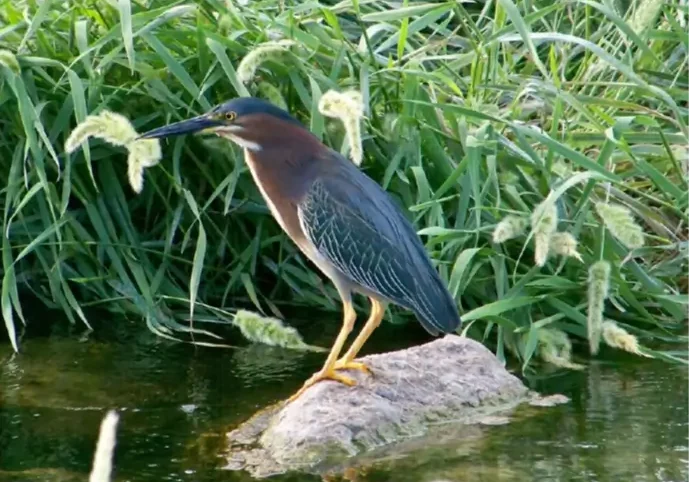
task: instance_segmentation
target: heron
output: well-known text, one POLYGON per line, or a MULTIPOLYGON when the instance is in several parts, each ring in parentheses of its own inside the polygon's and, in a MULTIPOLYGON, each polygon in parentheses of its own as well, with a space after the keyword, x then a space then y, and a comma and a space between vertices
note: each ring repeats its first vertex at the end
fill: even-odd
POLYGON ((340 371, 357 370, 370 374, 369 367, 355 358, 382 320, 388 306, 392 304, 413 312, 423 327, 433 336, 454 332, 462 325, 456 302, 431 261, 421 240, 402 210, 382 187, 344 156, 326 145, 289 112, 267 101, 254 97, 239 97, 218 105, 206 113, 148 131, 139 138, 160 138, 193 133, 211 133, 227 139, 243 149, 246 163, 256 185, 277 223, 306 257, 333 283, 341 300, 343 313, 342 325, 321 369, 312 375, 287 401, 294 400, 319 381, 332 380, 352 387, 357 382, 340 371), (369 317, 358 335, 343 354, 346 342, 354 327, 357 315, 352 303, 353 293, 369 297, 371 306, 369 317))

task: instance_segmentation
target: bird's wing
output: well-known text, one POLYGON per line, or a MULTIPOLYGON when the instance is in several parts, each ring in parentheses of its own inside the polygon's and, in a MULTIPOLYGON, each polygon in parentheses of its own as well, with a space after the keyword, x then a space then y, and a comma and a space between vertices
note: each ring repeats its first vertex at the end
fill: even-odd
POLYGON ((299 218, 305 233, 318 252, 348 278, 366 289, 417 313, 426 329, 432 333, 455 330, 459 322, 456 306, 430 262, 423 246, 411 224, 380 186, 361 172, 348 160, 331 164, 327 171, 316 179, 298 207, 299 218))

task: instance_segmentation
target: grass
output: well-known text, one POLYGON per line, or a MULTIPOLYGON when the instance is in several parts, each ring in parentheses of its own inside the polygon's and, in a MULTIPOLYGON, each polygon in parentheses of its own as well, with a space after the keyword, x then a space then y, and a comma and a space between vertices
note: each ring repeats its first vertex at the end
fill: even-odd
MULTIPOLYGON (((501 360, 514 355, 525 369, 547 362, 569 366, 570 349, 584 363, 588 353, 588 267, 601 260, 610 264, 609 290, 594 304, 605 311, 599 316, 637 338, 644 354, 685 363, 687 299, 687 47, 687 7, 674 2, 492 0, 474 3, 357 1, 329 2, 267 1, 243 2, 15 2, 0 0, 0 60, 0 174, 7 182, 0 192, 2 219, 2 316, 10 338, 18 349, 18 328, 26 322, 21 305, 35 299, 88 326, 87 308, 95 307, 142 320, 161 337, 193 337, 199 343, 223 343, 213 332, 214 323, 232 323, 240 305, 280 318, 286 306, 316 308, 340 314, 336 290, 316 272, 272 220, 236 148, 215 138, 175 138, 163 144, 163 161, 147 170, 144 191, 137 195, 127 184, 126 150, 94 140, 69 156, 63 145, 78 122, 107 109, 126 116, 141 131, 197 114, 236 95, 259 95, 286 106, 328 144, 348 154, 348 140, 340 123, 319 113, 319 98, 330 89, 360 91, 365 105, 362 168, 406 207, 462 311, 467 334, 490 345, 501 360), (242 59, 264 42, 290 38, 290 48, 264 57, 245 85, 236 75, 242 59), (619 235, 623 227, 605 222, 595 206, 605 204, 626 208, 625 226, 643 234, 643 245, 630 248, 619 235), (499 244, 493 241, 494 229, 507 217, 529 219, 524 231, 499 244), (570 232, 582 261, 548 249, 553 234, 570 232), (533 219, 533 213, 549 213, 549 225, 533 219)), ((393 307, 387 316, 394 321, 412 320, 411 315, 393 307)))

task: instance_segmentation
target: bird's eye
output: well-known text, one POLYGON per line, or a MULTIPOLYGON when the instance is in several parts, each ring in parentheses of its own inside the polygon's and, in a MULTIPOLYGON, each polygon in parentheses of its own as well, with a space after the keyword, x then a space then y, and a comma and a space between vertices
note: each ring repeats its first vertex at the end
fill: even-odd
POLYGON ((233 111, 225 113, 225 118, 227 121, 231 121, 235 120, 236 116, 236 112, 233 111))

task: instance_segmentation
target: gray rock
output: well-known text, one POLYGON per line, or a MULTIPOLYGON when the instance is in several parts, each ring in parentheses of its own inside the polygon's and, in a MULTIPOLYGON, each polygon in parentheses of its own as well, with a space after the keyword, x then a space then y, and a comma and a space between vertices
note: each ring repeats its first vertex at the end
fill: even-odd
POLYGON ((485 421, 489 424, 509 420, 506 416, 518 405, 534 397, 519 379, 509 373, 491 352, 478 342, 454 335, 449 335, 421 346, 389 353, 367 356, 361 359, 374 372, 371 376, 354 370, 347 373, 359 382, 353 388, 331 381, 319 382, 290 404, 281 403, 263 410, 228 435, 230 446, 228 469, 245 469, 260 477, 290 470, 306 470, 318 472, 322 469, 335 467, 353 456, 398 443, 446 431, 448 424, 476 424, 485 421))

